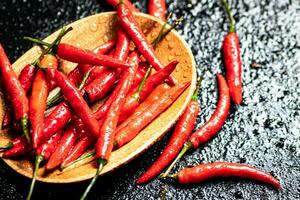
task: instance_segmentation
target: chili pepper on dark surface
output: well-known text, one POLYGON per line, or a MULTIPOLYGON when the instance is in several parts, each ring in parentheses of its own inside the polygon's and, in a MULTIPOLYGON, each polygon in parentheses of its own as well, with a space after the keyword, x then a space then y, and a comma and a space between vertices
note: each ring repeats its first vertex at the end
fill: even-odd
POLYGON ((80 92, 72 82, 62 73, 54 69, 48 68, 47 71, 47 76, 51 78, 56 81, 57 85, 60 87, 65 99, 79 118, 82 119, 83 123, 87 126, 86 127, 91 133, 92 134, 97 137, 100 128, 96 119, 94 118, 91 110, 84 99, 82 97, 80 92))
POLYGON ((276 179, 270 174, 263 171, 247 165, 227 162, 214 162, 216 163, 205 164, 201 164, 197 166, 190 168, 185 168, 181 170, 176 174, 169 176, 169 177, 177 179, 178 182, 182 184, 191 184, 204 182, 204 181, 221 177, 236 177, 245 178, 258 181, 269 184, 276 188, 276 189, 280 189, 280 182, 276 179))
POLYGON ((166 19, 166 1, 164 0, 149 0, 148 5, 148 10, 149 14, 158 18, 162 20, 163 21, 167 20, 166 19))
POLYGON ((170 106, 185 90, 190 84, 189 81, 188 83, 182 84, 171 89, 160 97, 157 101, 153 102, 153 104, 147 108, 147 110, 142 114, 138 117, 130 122, 127 126, 115 133, 115 146, 118 148, 124 145, 130 141, 145 127, 170 106))
POLYGON ((25 90, 23 88, 14 71, 13 70, 9 60, 7 57, 5 52, 1 44, 0 45, 0 68, 2 76, 4 87, 6 91, 10 98, 15 114, 15 119, 19 121, 20 119, 20 123, 24 134, 29 144, 30 144, 30 138, 28 128, 28 118, 29 106, 28 101, 25 90))
POLYGON ((230 9, 226 0, 222 0, 223 3, 230 20, 230 28, 229 32, 225 37, 223 43, 223 56, 225 64, 226 72, 226 77, 233 102, 238 105, 242 102, 242 64, 240 52, 239 40, 238 36, 235 31, 235 25, 234 27, 235 22, 230 10, 230 9))
POLYGON ((113 149, 114 136, 115 130, 117 126, 119 115, 122 107, 125 101, 125 98, 132 84, 139 62, 139 58, 137 52, 132 52, 129 57, 128 63, 130 63, 132 67, 127 69, 123 71, 122 76, 115 90, 118 91, 114 95, 114 99, 104 119, 102 124, 97 142, 95 146, 97 161, 99 166, 95 175, 91 182, 88 186, 81 198, 81 199, 85 199, 91 188, 94 184, 100 173, 103 167, 107 162, 110 156, 113 149))
MULTIPOLYGON (((93 101, 98 100, 104 97, 116 83, 121 71, 120 69, 115 70, 109 69, 108 68, 106 73, 112 75, 108 77, 107 75, 102 75, 87 86, 85 88, 86 95, 90 101, 93 101)), ((114 58, 120 60, 124 61, 127 59, 129 52, 129 39, 127 35, 121 28, 117 28, 117 43, 114 54, 114 58)))
POLYGON ((198 87, 194 93, 190 102, 182 115, 179 119, 177 123, 174 131, 166 147, 160 155, 159 157, 151 166, 136 182, 138 184, 142 184, 147 182, 151 180, 161 173, 161 172, 166 166, 170 164, 180 151, 193 130, 197 119, 197 117, 200 111, 200 106, 198 102, 197 103, 199 88, 200 90, 200 83, 198 83, 198 87))
POLYGON ((46 109, 46 104, 48 93, 48 85, 46 77, 44 73, 41 69, 39 69, 35 76, 34 82, 33 83, 32 90, 29 103, 29 117, 31 124, 31 136, 33 148, 37 148, 38 146, 38 142, 39 136, 42 132, 43 126, 44 117, 44 113, 46 109))
POLYGON ((69 44, 64 44, 62 43, 58 45, 57 54, 60 58, 73 62, 77 63, 81 63, 95 65, 102 65, 113 68, 127 68, 131 66, 126 63, 126 62, 115 59, 105 55, 101 55, 97 54, 90 50, 80 48, 69 44))
MULTIPOLYGON (((123 0, 124 4, 126 4, 127 7, 131 10, 135 12, 139 12, 139 10, 129 1, 131 0, 123 0)), ((106 0, 107 3, 113 7, 117 7, 120 2, 119 0, 106 0)))
MULTIPOLYGON (((156 70, 160 70, 164 67, 160 60, 159 60, 155 54, 153 47, 149 43, 146 38, 143 32, 135 18, 132 13, 128 8, 127 6, 122 3, 118 5, 117 9, 117 13, 119 17, 120 24, 121 24, 123 28, 135 44, 140 53, 145 57, 149 64, 153 66, 156 70)), ((175 78, 171 75, 168 79, 170 84, 174 85, 176 82, 175 78)))
POLYGON ((32 195, 39 167, 41 162, 45 161, 43 160, 48 160, 51 155, 55 150, 59 142, 61 135, 61 131, 60 131, 55 134, 46 142, 40 146, 36 149, 36 156, 35 163, 34 167, 32 180, 29 192, 27 197, 26 200, 30 200, 32 195))
POLYGON ((51 155, 45 167, 47 170, 51 170, 60 165, 64 158, 66 157, 76 141, 77 135, 77 133, 76 128, 74 124, 70 124, 63 133, 59 142, 56 149, 55 150, 51 155))
POLYGON ((221 74, 217 74, 218 87, 219 93, 219 99, 217 104, 216 109, 213 114, 207 122, 200 128, 196 131, 192 133, 188 140, 184 145, 184 146, 181 151, 173 162, 169 167, 164 174, 160 175, 163 177, 167 176, 170 171, 179 159, 190 149, 195 149, 199 147, 200 145, 205 143, 208 141, 217 134, 217 133, 222 127, 225 122, 230 110, 230 95, 228 86, 225 79, 221 74))
POLYGON ((18 137, 11 142, 12 143, 8 145, 9 149, 4 152, 2 156, 5 158, 15 157, 26 154, 28 152, 32 149, 31 148, 27 141, 25 136, 23 135, 18 137))

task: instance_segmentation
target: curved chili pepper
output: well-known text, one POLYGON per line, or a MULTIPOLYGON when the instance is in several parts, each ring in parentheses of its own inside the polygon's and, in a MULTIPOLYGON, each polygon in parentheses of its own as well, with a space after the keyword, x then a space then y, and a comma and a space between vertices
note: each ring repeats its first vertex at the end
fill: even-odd
POLYGON ((50 157, 47 163, 46 164, 45 168, 48 170, 54 169, 56 167, 61 164, 62 160, 66 157, 74 144, 76 140, 77 133, 76 128, 74 124, 71 124, 64 132, 62 135, 61 139, 55 150, 50 157))
POLYGON ((33 82, 36 69, 34 65, 30 64, 29 64, 25 66, 22 70, 19 76, 19 80, 26 93, 28 93, 32 85, 32 81, 33 82))
POLYGON ((61 131, 59 131, 59 132, 55 134, 46 142, 37 148, 36 151, 35 168, 34 168, 32 180, 28 195, 26 199, 26 200, 30 200, 32 195, 39 167, 41 162, 45 161, 43 160, 48 160, 51 155, 55 150, 59 142, 61 135, 61 131))
POLYGON ((81 63, 95 65, 102 65, 113 68, 127 68, 131 66, 126 63, 126 62, 115 59, 105 55, 101 55, 97 54, 90 50, 80 48, 69 44, 64 44, 62 43, 58 45, 57 54, 60 58, 73 62, 77 63, 81 63))
POLYGON ((0 45, 0 68, 2 76, 4 86, 6 90, 6 91, 10 97, 15 114, 15 119, 20 121, 23 132, 29 144, 30 144, 30 138, 28 130, 28 116, 29 108, 28 101, 25 90, 23 88, 14 71, 13 70, 9 60, 1 44, 0 45))
MULTIPOLYGON (((100 99, 104 97, 116 83, 121 72, 121 70, 117 68, 117 71, 108 68, 107 73, 112 74, 108 78, 106 74, 102 75, 87 86, 86 85, 85 91, 87 96, 90 101, 95 101, 100 99)), ((117 31, 117 43, 114 54, 114 58, 120 60, 124 61, 127 59, 129 52, 129 39, 126 33, 120 28, 118 28, 117 31)))
POLYGON ((235 27, 234 26, 235 22, 230 10, 229 6, 226 0, 222 0, 223 3, 230 20, 230 28, 229 32, 225 37, 223 43, 223 56, 225 64, 226 72, 226 77, 228 84, 231 96, 235 104, 239 105, 242 101, 242 64, 240 52, 239 40, 238 36, 235 31, 235 27))
POLYGON ((164 0, 149 0, 148 4, 148 8, 149 14, 158 18, 162 20, 163 21, 167 20, 166 19, 166 1, 164 0))
POLYGON ((197 101, 198 97, 198 92, 200 88, 199 84, 194 93, 190 102, 176 125, 175 129, 166 147, 159 157, 152 165, 136 182, 138 184, 142 184, 147 182, 151 180, 159 174, 167 165, 171 163, 174 158, 176 158, 177 154, 179 153, 185 142, 188 138, 193 130, 197 119, 197 117, 200 111, 200 106, 197 101))
POLYGON ((32 131, 31 132, 31 136, 33 148, 37 148, 38 146, 38 142, 39 136, 42 132, 44 117, 44 113, 46 109, 46 104, 48 93, 48 85, 45 74, 44 73, 41 69, 39 69, 35 77, 32 88, 32 92, 30 97, 29 112, 29 117, 31 124, 32 131))
POLYGON ((160 99, 156 101, 150 106, 147 109, 144 113, 135 119, 130 122, 127 126, 115 133, 116 134, 115 139, 115 144, 118 148, 124 145, 130 141, 145 127, 170 106, 185 90, 190 84, 189 81, 188 83, 182 84, 171 89, 160 97, 160 99))
MULTIPOLYGON (((117 15, 118 13, 120 23, 126 32, 135 44, 140 53, 145 57, 149 64, 153 66, 157 71, 163 68, 164 67, 160 60, 159 60, 155 54, 154 50, 147 40, 143 32, 132 13, 128 7, 122 3, 118 5, 117 10, 117 15)), ((168 79, 170 84, 174 85, 176 82, 175 78, 171 75, 168 79)))
POLYGON ((199 129, 193 133, 191 135, 188 140, 184 145, 184 146, 181 151, 173 162, 169 167, 164 174, 160 175, 163 177, 167 176, 170 171, 179 159, 190 149, 195 149, 199 147, 200 145, 205 143, 215 136, 222 127, 225 122, 230 110, 230 96, 229 89, 226 82, 225 78, 220 74, 217 74, 217 78, 219 89, 219 99, 215 111, 208 121, 199 129))
MULTIPOLYGON (((135 12, 139 12, 139 10, 129 1, 131 0, 123 0, 124 4, 126 4, 127 7, 131 10, 135 12)), ((106 2, 110 5, 114 7, 117 7, 120 1, 118 0, 106 0, 106 2)))
POLYGON ((79 91, 73 83, 62 73, 54 69, 48 68, 47 71, 47 75, 51 78, 56 81, 57 85, 60 87, 64 97, 78 117, 82 120, 86 127, 91 133, 92 134, 97 137, 100 128, 96 119, 94 118, 91 110, 81 95, 80 91, 79 91))
POLYGON ((139 86, 145 75, 147 71, 147 69, 142 66, 141 67, 139 63, 139 68, 137 70, 136 74, 134 78, 133 83, 131 87, 131 88, 135 88, 135 87, 139 86))
POLYGON ((179 183, 183 184, 187 184, 200 183, 205 181, 211 179, 222 177, 238 177, 245 178, 258 181, 269 184, 273 186, 277 189, 280 189, 280 182, 276 179, 270 174, 263 171, 250 166, 241 164, 225 162, 214 162, 216 163, 205 164, 201 164, 197 166, 190 168, 186 168, 181 170, 176 174, 170 176, 168 177, 176 178, 179 183))
POLYGON ((81 198, 81 199, 85 199, 85 198, 94 184, 101 171, 103 167, 107 162, 109 158, 113 148, 114 133, 117 126, 119 116, 122 106, 125 102, 125 98, 132 84, 139 62, 139 58, 137 52, 132 52, 129 57, 129 63, 133 66, 123 71, 122 76, 115 90, 118 92, 114 95, 114 99, 104 119, 101 127, 99 136, 97 142, 95 146, 97 161, 99 165, 98 169, 94 177, 88 186, 81 198))
POLYGON ((2 156, 5 158, 15 157, 26 154, 28 152, 32 149, 31 148, 27 141, 25 136, 23 135, 17 138, 12 141, 12 144, 9 144, 9 146, 13 146, 11 148, 4 152, 2 156))

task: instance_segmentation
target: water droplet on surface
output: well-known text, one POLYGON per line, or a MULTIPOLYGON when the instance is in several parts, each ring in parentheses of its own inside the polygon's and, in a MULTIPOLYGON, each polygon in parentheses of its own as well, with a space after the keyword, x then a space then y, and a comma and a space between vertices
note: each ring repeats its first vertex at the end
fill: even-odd
POLYGON ((170 62, 173 58, 173 56, 169 55, 168 58, 168 59, 170 62))
POLYGON ((168 45, 169 49, 175 48, 174 47, 174 43, 169 43, 168 45))
POLYGON ((92 32, 96 32, 98 28, 98 23, 95 22, 90 24, 90 29, 92 32))

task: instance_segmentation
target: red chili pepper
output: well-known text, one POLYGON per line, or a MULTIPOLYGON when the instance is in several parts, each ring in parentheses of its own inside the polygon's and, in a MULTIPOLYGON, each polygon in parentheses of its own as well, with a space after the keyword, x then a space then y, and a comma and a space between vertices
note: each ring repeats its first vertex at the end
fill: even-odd
POLYGON ((68 155, 63 161, 61 165, 62 168, 66 167, 67 165, 81 156, 86 150, 86 149, 94 143, 95 143, 95 138, 88 134, 79 139, 79 140, 69 153, 68 155))
POLYGON ((238 36, 235 32, 235 28, 234 26, 235 22, 230 10, 230 9, 226 0, 222 0, 227 13, 230 19, 230 28, 229 32, 225 37, 223 43, 223 55, 225 64, 226 72, 226 77, 228 84, 231 96, 235 104, 239 105, 242 101, 242 65, 240 51, 239 40, 238 36))
POLYGON ((190 135, 194 128, 198 115, 200 111, 200 106, 197 101, 198 95, 198 90, 201 88, 199 84, 192 97, 192 99, 185 110, 183 114, 180 118, 170 139, 166 147, 159 157, 152 165, 136 182, 138 184, 142 184, 147 182, 151 180, 159 174, 166 166, 170 164, 180 151, 186 141, 190 135))
POLYGON ((37 175, 39 167, 41 162, 45 160, 48 160, 51 155, 55 150, 59 142, 61 135, 61 131, 59 131, 59 132, 55 134, 46 142, 37 148, 36 152, 35 167, 33 173, 32 181, 28 195, 26 199, 31 199, 31 198, 36 180, 37 175))
POLYGON ((166 1, 164 0, 149 0, 148 4, 148 8, 149 14, 158 18, 162 20, 163 21, 167 20, 166 19, 166 1))
POLYGON ((20 121, 23 132, 29 144, 30 144, 30 138, 27 127, 28 123, 28 114, 29 110, 28 101, 25 90, 23 88, 14 71, 13 70, 9 60, 1 44, 0 45, 0 68, 2 76, 4 87, 11 100, 12 104, 15 114, 15 119, 20 121))
POLYGON ((130 88, 134 88, 138 86, 139 86, 144 77, 146 73, 147 69, 146 70, 143 66, 142 68, 139 64, 139 68, 137 70, 135 77, 133 81, 132 87, 130 88))
POLYGON ((90 50, 84 49, 74 46, 68 44, 64 44, 62 43, 58 45, 57 54, 60 58, 73 62, 77 63, 81 63, 95 65, 102 65, 107 66, 113 68, 126 68, 130 67, 126 62, 115 59, 105 55, 99 55, 90 50))
POLYGON ((32 129, 31 134, 33 148, 37 148, 38 147, 38 143, 39 135, 42 133, 44 117, 44 113, 46 109, 46 104, 48 93, 48 85, 45 74, 44 73, 41 69, 39 69, 35 77, 32 88, 32 92, 31 94, 29 107, 30 109, 29 113, 29 117, 31 124, 32 129))
POLYGON ((65 157, 66 157, 73 146, 76 140, 77 133, 76 128, 74 124, 71 124, 64 132, 59 143, 57 147, 53 153, 50 157, 45 167, 48 170, 54 169, 56 167, 61 164, 61 163, 65 157))
POLYGON ((205 164, 201 164, 197 166, 190 168, 186 168, 181 170, 176 174, 168 176, 177 179, 179 183, 184 184, 189 184, 200 183, 210 179, 213 179, 221 177, 236 177, 245 178, 258 181, 269 184, 273 186, 277 189, 280 189, 280 182, 276 179, 270 174, 263 171, 250 166, 241 164, 225 162, 214 162, 216 163, 205 164))
POLYGON ((109 158, 113 148, 114 133, 117 126, 119 116, 122 106, 125 102, 125 98, 132 84, 139 62, 139 58, 137 52, 131 52, 128 63, 129 63, 133 66, 123 71, 122 76, 115 90, 117 92, 114 97, 114 99, 106 116, 103 120, 103 123, 101 127, 99 136, 97 142, 95 146, 97 160, 99 165, 97 172, 85 191, 81 199, 84 199, 94 184, 99 174, 103 167, 107 162, 109 158))
MULTIPOLYGON (((116 83, 121 72, 120 68, 116 71, 108 68, 106 73, 112 74, 110 75, 112 76, 102 75, 87 86, 86 85, 85 91, 87 96, 90 101, 95 101, 100 99, 104 97, 116 83)), ((120 28, 118 28, 117 31, 117 43, 116 48, 114 54, 114 58, 120 60, 125 61, 128 56, 129 50, 129 39, 126 33, 120 28)))
POLYGON ((184 145, 184 146, 181 151, 178 155, 177 157, 162 176, 163 177, 167 176, 170 171, 172 168, 181 157, 190 149, 195 149, 199 147, 200 145, 205 143, 208 141, 217 134, 217 133, 222 127, 225 122, 230 110, 230 96, 229 89, 226 82, 225 78, 220 74, 217 74, 217 79, 219 87, 219 99, 215 111, 208 121, 199 129, 193 133, 192 134, 184 145))
MULTIPOLYGON (((159 60, 155 54, 153 47, 149 43, 146 38, 143 32, 132 13, 128 8, 127 6, 122 3, 118 5, 117 9, 117 13, 119 17, 119 20, 122 26, 126 32, 135 44, 141 54, 145 57, 149 64, 153 66, 157 71, 163 68, 164 67, 160 60, 159 60)), ((175 78, 171 75, 168 79, 170 84, 174 85, 176 82, 175 78)))
POLYGON ((25 136, 23 135, 22 135, 12 141, 12 143, 8 145, 9 147, 9 149, 8 150, 4 152, 2 156, 5 158, 15 157, 26 154, 28 152, 32 149, 31 148, 27 141, 25 136))
POLYGON ((54 134, 58 131, 62 129, 70 119, 71 117, 71 111, 68 105, 67 106, 65 102, 61 103, 51 112, 51 114, 46 117, 44 121, 43 130, 41 134, 39 135, 38 144, 41 144, 46 141, 54 134))
POLYGON ((85 87, 85 93, 87 98, 89 102, 93 102, 97 100, 102 99, 112 88, 111 86, 115 84, 117 80, 116 76, 115 71, 111 70, 105 70, 98 78, 93 80, 90 84, 85 87))
MULTIPOLYGON (((139 12, 139 10, 129 1, 131 0, 123 0, 124 4, 126 4, 127 7, 131 10, 135 12, 139 12)), ((106 0, 106 2, 110 5, 114 7, 117 7, 120 1, 118 0, 106 0)))
POLYGON ((118 148, 124 145, 130 141, 145 127, 150 123, 159 115, 169 107, 184 91, 190 84, 191 83, 184 83, 186 84, 181 84, 171 89, 160 97, 160 99, 156 101, 150 106, 145 111, 145 112, 135 119, 130 122, 127 126, 115 133, 116 134, 115 139, 115 144, 118 148))
POLYGON ((35 66, 31 64, 29 64, 25 66, 22 70, 19 77, 19 80, 26 93, 28 93, 32 85, 33 80, 34 78, 35 70, 35 66))
POLYGON ((117 132, 125 127, 131 122, 137 118, 141 115, 155 102, 159 100, 161 96, 167 92, 170 88, 169 86, 165 84, 162 84, 160 85, 154 89, 154 90, 145 101, 140 104, 129 117, 118 126, 116 132, 117 132))
POLYGON ((93 116, 93 114, 91 110, 81 95, 80 91, 79 91, 73 83, 62 73, 54 69, 47 68, 47 75, 51 78, 56 81, 57 85, 60 87, 64 97, 78 117, 82 120, 86 127, 91 133, 92 134, 97 137, 100 128, 97 121, 93 116))

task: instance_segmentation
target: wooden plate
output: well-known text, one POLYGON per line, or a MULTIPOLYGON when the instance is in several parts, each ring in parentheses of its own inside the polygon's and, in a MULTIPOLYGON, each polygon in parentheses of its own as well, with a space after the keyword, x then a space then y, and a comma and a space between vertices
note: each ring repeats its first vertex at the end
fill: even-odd
MULTIPOLYGON (((190 49, 187 44, 180 36, 177 32, 173 31, 157 46, 156 53, 165 65, 175 58, 179 63, 173 74, 180 83, 190 81, 191 85, 176 101, 171 107, 162 114, 141 132, 136 138, 126 145, 112 153, 111 157, 108 163, 104 168, 101 174, 109 172, 127 163, 139 155, 146 150, 163 136, 175 123, 187 105, 195 88, 196 78, 196 71, 194 59, 190 49)), ((85 48, 92 49, 109 40, 115 37, 114 26, 117 18, 115 12, 107 12, 87 17, 70 24, 74 30, 69 33, 63 38, 63 42, 79 46, 85 48)), ((38 179, 40 181, 52 183, 68 183, 86 180, 94 176, 96 171, 95 164, 92 162, 72 170, 61 172, 57 170, 45 173, 44 167, 40 169, 38 179)), ((162 24, 162 22, 151 16, 137 12, 136 16, 149 40, 151 41, 157 36, 162 24)), ((32 178, 33 162, 27 158, 18 158, 14 159, 3 159, 9 166, 19 173, 30 178, 32 178)), ((40 51, 38 47, 33 47, 18 59, 13 66, 18 75, 26 64, 33 62, 39 55, 40 51)), ((70 72, 76 64, 61 60, 62 70, 66 73, 70 72)), ((0 137, 0 145, 6 145, 9 139, 8 134, 2 131, 0 137)), ((5 107, 3 99, 1 97, 0 121, 2 121, 5 107)), ((44 40, 50 42, 58 35, 57 31, 44 40)), ((2 96, 6 95, 1 92, 2 96)))

